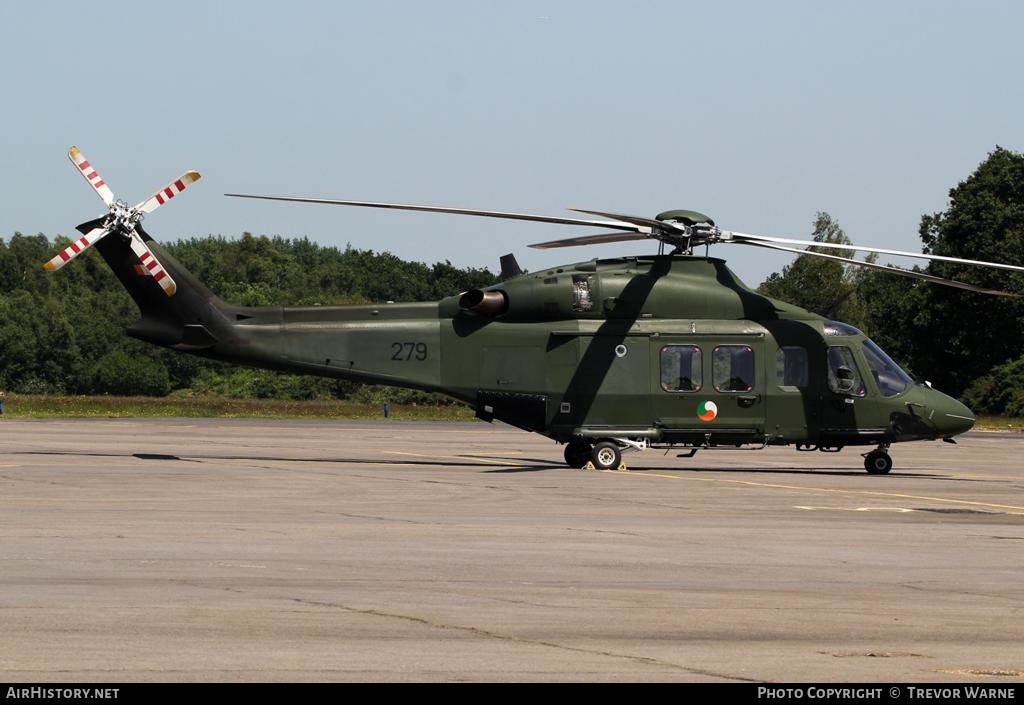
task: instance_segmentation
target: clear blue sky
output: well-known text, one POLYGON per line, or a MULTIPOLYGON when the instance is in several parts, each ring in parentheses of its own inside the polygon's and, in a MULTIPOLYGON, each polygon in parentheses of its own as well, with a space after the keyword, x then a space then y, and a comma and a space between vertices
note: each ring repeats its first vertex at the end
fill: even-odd
MULTIPOLYGON (((628 2, 301 2, 49 2, 0 4, 2 126, 0 238, 15 233, 71 234, 75 224, 101 214, 102 205, 65 157, 70 144, 79 145, 122 199, 135 203, 187 169, 200 170, 203 181, 149 219, 146 229, 160 241, 211 234, 307 236, 320 243, 390 251, 406 259, 497 268, 497 256, 512 250, 531 271, 564 262, 655 250, 654 244, 638 243, 544 252, 526 249, 528 243, 590 232, 562 226, 230 199, 220 194, 233 191, 408 202, 557 214, 569 206, 651 215, 670 208, 700 209, 727 229, 806 238, 817 210, 829 211, 856 242, 919 251, 919 216, 945 208, 948 189, 971 173, 996 145, 1024 151, 1024 4, 1017 2, 628 2)), ((790 260, 788 256, 722 245, 716 249, 751 286, 790 260)))

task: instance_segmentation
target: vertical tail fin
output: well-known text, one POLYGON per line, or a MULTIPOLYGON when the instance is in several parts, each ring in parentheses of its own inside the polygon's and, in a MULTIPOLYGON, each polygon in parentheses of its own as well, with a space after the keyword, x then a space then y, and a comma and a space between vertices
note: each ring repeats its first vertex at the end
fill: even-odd
MULTIPOLYGON (((182 350, 199 350, 211 347, 231 334, 231 325, 226 314, 227 306, 150 237, 140 225, 136 225, 136 231, 147 247, 155 253, 160 262, 176 283, 177 289, 174 296, 168 296, 152 274, 141 262, 128 239, 116 235, 99 241, 95 247, 140 309, 141 318, 127 330, 128 335, 145 341, 182 350)), ((95 227, 97 220, 77 226, 80 231, 86 232, 95 227)))

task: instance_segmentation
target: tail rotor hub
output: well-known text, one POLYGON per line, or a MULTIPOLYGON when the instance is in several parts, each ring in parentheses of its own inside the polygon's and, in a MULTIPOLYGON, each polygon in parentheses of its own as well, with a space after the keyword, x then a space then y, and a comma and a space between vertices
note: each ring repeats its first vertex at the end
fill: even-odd
POLYGON ((130 238, 135 230, 135 225, 142 220, 143 214, 136 208, 130 207, 124 200, 116 200, 109 206, 109 214, 105 222, 105 227, 109 230, 120 234, 127 239, 130 238))

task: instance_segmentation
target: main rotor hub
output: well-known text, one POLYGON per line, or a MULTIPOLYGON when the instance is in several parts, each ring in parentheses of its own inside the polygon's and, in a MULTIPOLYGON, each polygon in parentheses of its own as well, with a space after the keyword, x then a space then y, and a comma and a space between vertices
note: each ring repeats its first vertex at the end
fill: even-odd
POLYGON ((713 219, 699 212, 690 210, 678 209, 663 212, 657 215, 655 219, 661 221, 671 221, 681 223, 687 226, 692 226, 705 223, 711 226, 715 224, 713 219))

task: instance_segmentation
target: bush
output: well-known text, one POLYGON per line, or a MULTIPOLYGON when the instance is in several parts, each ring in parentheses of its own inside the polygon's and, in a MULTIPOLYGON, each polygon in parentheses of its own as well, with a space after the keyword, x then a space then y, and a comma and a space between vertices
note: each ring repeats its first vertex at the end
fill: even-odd
POLYGON ((245 399, 323 400, 345 398, 341 392, 345 383, 318 377, 287 374, 252 368, 231 368, 221 371, 209 368, 203 368, 193 377, 191 389, 195 395, 245 399))
POLYGON ((157 360, 141 356, 133 357, 120 350, 113 350, 104 355, 90 370, 88 374, 93 393, 121 396, 167 396, 171 386, 168 372, 165 366, 157 360))
POLYGON ((59 384, 47 380, 33 374, 19 377, 7 386, 7 390, 18 394, 37 395, 54 394, 59 395, 66 394, 67 390, 59 384))
POLYGON ((977 413, 1018 417, 1024 417, 1024 356, 996 366, 985 375, 973 382, 963 395, 963 401, 977 413))
POLYGON ((421 406, 453 405, 460 403, 442 394, 404 388, 378 385, 361 385, 347 398, 351 401, 359 403, 380 405, 384 403, 421 406))

